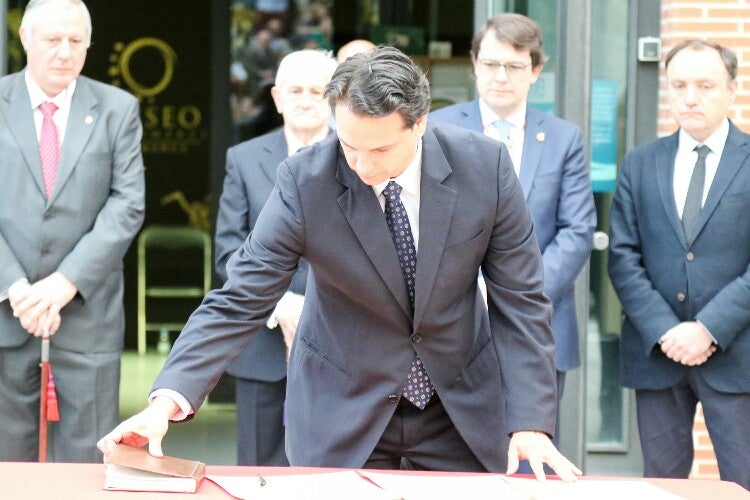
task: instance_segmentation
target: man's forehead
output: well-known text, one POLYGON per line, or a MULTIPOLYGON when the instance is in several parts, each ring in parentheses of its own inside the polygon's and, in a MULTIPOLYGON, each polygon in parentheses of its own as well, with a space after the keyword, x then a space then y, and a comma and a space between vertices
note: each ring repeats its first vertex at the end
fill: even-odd
POLYGON ((674 55, 666 69, 667 77, 671 79, 686 79, 684 78, 715 80, 723 76, 728 76, 728 73, 719 54, 715 50, 709 49, 696 49, 687 48, 674 55))
POLYGON ((330 79, 330 75, 319 68, 309 68, 308 70, 296 69, 291 72, 282 78, 281 86, 288 87, 297 86, 295 87, 306 86, 325 86, 330 79))

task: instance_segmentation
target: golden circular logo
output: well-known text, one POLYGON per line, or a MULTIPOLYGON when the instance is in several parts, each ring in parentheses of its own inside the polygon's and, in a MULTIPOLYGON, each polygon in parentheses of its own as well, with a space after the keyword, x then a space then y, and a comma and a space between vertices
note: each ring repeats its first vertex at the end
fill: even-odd
POLYGON ((152 37, 143 37, 135 40, 126 45, 119 42, 114 46, 119 55, 113 53, 111 60, 117 66, 111 66, 109 72, 111 76, 121 76, 125 84, 140 98, 145 97, 149 98, 157 95, 163 91, 170 83, 174 73, 174 66, 177 59, 176 52, 165 41, 152 37), (130 67, 131 60, 134 54, 143 49, 156 49, 162 58, 164 66, 162 77, 154 84, 149 86, 141 83, 134 77, 130 67))

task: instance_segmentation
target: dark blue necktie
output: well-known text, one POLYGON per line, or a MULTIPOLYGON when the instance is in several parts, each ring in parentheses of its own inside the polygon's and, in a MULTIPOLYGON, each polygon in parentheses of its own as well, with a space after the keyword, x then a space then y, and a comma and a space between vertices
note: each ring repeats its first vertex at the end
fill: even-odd
POLYGON ((705 160, 707 155, 711 152, 710 148, 704 145, 700 145, 695 148, 698 156, 690 181, 686 197, 682 218, 682 225, 686 239, 690 241, 696 223, 702 207, 706 168, 705 160))
MULTIPOLYGON (((390 181, 383 192, 385 199, 385 216, 399 260, 410 301, 413 311, 414 305, 417 255, 408 216, 400 198, 401 186, 394 181, 390 181)), ((434 389, 419 357, 415 354, 408 374, 404 386, 403 396, 420 409, 425 407, 434 393, 434 389)))

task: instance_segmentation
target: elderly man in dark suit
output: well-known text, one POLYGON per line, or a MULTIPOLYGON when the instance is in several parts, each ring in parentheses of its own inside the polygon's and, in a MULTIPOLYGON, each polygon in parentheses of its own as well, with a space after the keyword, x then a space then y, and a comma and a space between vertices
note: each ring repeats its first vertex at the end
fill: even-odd
POLYGON ((697 402, 701 402, 722 479, 734 481, 750 489, 750 245, 750 224, 746 215, 750 209, 750 139, 726 118, 737 89, 737 58, 731 50, 705 40, 689 40, 674 47, 666 57, 667 90, 672 114, 680 128, 676 133, 632 150, 623 161, 611 215, 610 277, 625 311, 621 343, 624 386, 636 389, 637 412, 646 476, 687 478, 693 459, 692 428, 697 402))
POLYGON ((140 144, 142 132, 137 99, 121 90, 80 76, 91 37, 91 19, 81 0, 33 0, 27 5, 20 28, 20 37, 27 54, 27 67, 21 72, 0 79, 0 153, 3 175, 0 191, 0 318, 0 461, 35 461, 38 448, 40 334, 52 334, 50 356, 59 400, 60 422, 52 427, 54 461, 92 462, 97 460, 96 442, 102 430, 118 422, 120 362, 124 330, 122 258, 144 219, 144 173, 140 144))
MULTIPOLYGON (((272 91, 277 111, 285 118, 282 128, 230 148, 227 153, 226 173, 217 220, 215 241, 216 271, 223 280, 227 279, 226 263, 234 252, 242 245, 254 226, 260 212, 271 193, 276 180, 276 169, 283 160, 300 149, 325 138, 329 132, 330 108, 324 99, 325 88, 337 64, 331 57, 320 51, 304 50, 290 53, 280 63, 272 91)), ((284 426, 283 421, 287 366, 286 355, 297 326, 302 309, 308 264, 302 259, 289 290, 282 298, 266 324, 251 343, 229 367, 227 372, 235 377, 237 421, 237 464, 242 465, 261 465, 278 466, 289 465, 284 450, 284 426)))
POLYGON ((227 265, 228 279, 223 289, 210 293, 190 319, 154 385, 150 406, 103 437, 98 446, 106 455, 119 441, 140 445, 150 441, 150 451, 158 456, 169 419, 182 419, 198 408, 217 376, 260 327, 291 282, 301 257, 310 263, 304 306, 288 364, 286 452, 292 465, 393 468, 480 471, 515 471, 520 458, 528 458, 539 476, 546 461, 567 481, 580 472, 551 443, 556 413, 556 387, 549 300, 543 292, 541 257, 530 217, 506 150, 482 135, 451 126, 431 127, 426 123, 431 99, 427 79, 409 57, 392 47, 381 47, 349 58, 337 68, 325 92, 336 118, 336 133, 282 162, 277 172, 277 184, 257 220, 253 232, 227 265), (485 307, 476 279, 480 266, 486 279, 489 308, 485 307))

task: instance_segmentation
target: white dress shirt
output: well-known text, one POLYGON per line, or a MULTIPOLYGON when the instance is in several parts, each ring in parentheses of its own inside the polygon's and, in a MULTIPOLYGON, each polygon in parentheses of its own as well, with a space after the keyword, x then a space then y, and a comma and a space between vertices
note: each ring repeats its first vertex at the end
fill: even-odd
MULTIPOLYGON (((513 126, 511 131, 509 144, 505 144, 508 148, 517 178, 520 174, 520 170, 525 130, 526 102, 520 108, 505 119, 508 122, 513 126)), ((480 97, 479 102, 480 115, 482 122, 484 134, 489 137, 502 142, 499 132, 494 125, 496 121, 501 119, 480 97)))
POLYGON ((378 198, 382 210, 385 211, 385 198, 383 191, 391 180, 400 185, 402 189, 400 197, 406 211, 411 226, 415 249, 418 251, 419 231, 420 188, 422 159, 422 141, 419 139, 416 152, 413 158, 405 170, 397 177, 372 186, 372 188, 378 198))
POLYGON ((40 87, 30 77, 27 70, 25 73, 25 80, 30 99, 36 129, 37 141, 40 137, 43 118, 43 115, 38 106, 44 102, 49 101, 53 103, 59 108, 52 117, 58 132, 59 144, 62 147, 71 106, 72 97, 76 86, 76 80, 72 81, 69 86, 53 98, 48 97, 40 87))
POLYGON ((727 139, 729 128, 728 121, 726 117, 717 130, 702 143, 698 142, 681 128, 679 134, 679 144, 675 159, 673 181, 674 197, 678 214, 681 219, 693 170, 698 157, 694 147, 703 144, 710 148, 711 152, 706 157, 706 174, 702 202, 702 207, 705 202, 717 169, 727 139))

